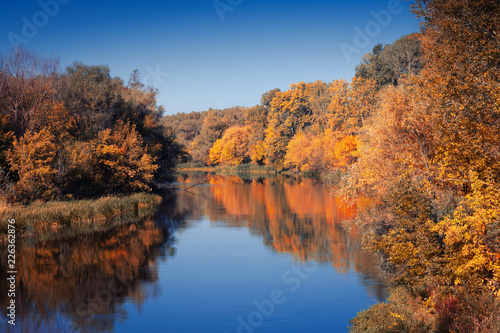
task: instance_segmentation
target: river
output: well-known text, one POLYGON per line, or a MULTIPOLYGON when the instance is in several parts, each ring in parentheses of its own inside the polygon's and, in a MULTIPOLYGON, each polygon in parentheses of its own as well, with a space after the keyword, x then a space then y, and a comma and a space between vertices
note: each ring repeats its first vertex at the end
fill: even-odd
MULTIPOLYGON (((363 251, 355 228, 343 229, 342 224, 354 217, 355 212, 330 195, 329 189, 318 180, 293 177, 224 176, 201 174, 181 174, 156 215, 100 232, 73 238, 59 238, 48 240, 24 240, 17 247, 17 322, 15 327, 7 324, 6 310, 7 298, 3 294, 0 299, 2 318, 0 329, 6 332, 273 332, 346 332, 350 320, 357 312, 385 299, 385 285, 377 275, 375 256, 363 251), (182 190, 197 182, 203 184, 182 190)), ((0 289, 7 290, 6 276, 1 276, 0 289)))

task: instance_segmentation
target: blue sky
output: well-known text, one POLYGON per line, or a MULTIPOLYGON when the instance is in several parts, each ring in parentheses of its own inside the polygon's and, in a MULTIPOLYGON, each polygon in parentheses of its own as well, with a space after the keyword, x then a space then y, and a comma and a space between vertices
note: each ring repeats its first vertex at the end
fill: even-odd
POLYGON ((400 2, 396 0, 309 1, 281 0, 166 0, 162 1, 144 0, 140 1, 74 0, 16 0, 2 1, 0 15, 0 52, 5 55, 12 47, 12 42, 19 42, 27 48, 46 56, 55 55, 60 57, 62 69, 76 61, 91 65, 108 65, 113 76, 120 76, 126 82, 134 69, 139 69, 145 82, 159 89, 158 103, 163 105, 169 114, 235 106, 250 106, 258 104, 263 93, 274 88, 287 89, 293 82, 322 80, 328 82, 340 78, 350 79, 354 74, 354 66, 378 43, 387 44, 406 34, 419 31, 418 23, 409 10, 409 1, 400 2), (378 22, 373 13, 380 14, 378 22), (365 36, 359 38, 359 30, 365 36))

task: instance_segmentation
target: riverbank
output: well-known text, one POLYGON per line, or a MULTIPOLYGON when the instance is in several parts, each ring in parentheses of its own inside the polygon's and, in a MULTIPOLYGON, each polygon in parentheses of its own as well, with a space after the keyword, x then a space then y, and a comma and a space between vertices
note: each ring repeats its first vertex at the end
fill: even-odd
POLYGON ((282 169, 278 170, 270 166, 262 166, 251 164, 243 164, 235 166, 207 166, 200 163, 181 163, 176 166, 176 172, 211 172, 219 174, 226 174, 226 175, 247 173, 250 174, 263 174, 270 175, 274 174, 293 175, 299 175, 309 177, 317 178, 321 176, 321 174, 317 172, 308 172, 298 171, 287 169, 282 169))
MULTIPOLYGON (((101 231, 119 224, 128 223, 154 213, 162 200, 161 196, 148 193, 138 193, 127 196, 108 196, 93 200, 54 201, 48 202, 35 202, 27 206, 2 204, 0 212, 1 220, 15 219, 16 233, 17 237, 29 236, 52 237, 56 234, 64 233, 70 235, 81 233, 87 234, 96 231, 101 231)), ((5 242, 7 231, 7 224, 3 223, 0 227, 0 242, 5 242)))

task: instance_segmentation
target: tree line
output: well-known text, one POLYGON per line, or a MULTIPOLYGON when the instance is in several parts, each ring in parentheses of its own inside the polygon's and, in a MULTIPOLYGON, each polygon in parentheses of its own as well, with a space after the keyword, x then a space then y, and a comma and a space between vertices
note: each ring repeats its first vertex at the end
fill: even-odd
POLYGON ((212 109, 202 112, 181 113, 163 118, 165 123, 175 128, 177 138, 183 149, 183 161, 201 163, 208 165, 236 165, 244 163, 252 163, 258 165, 271 165, 277 169, 290 169, 320 172, 339 168, 344 169, 356 161, 361 143, 359 136, 375 107, 378 92, 387 85, 397 85, 405 76, 418 74, 422 67, 423 57, 418 36, 415 34, 402 37, 392 44, 384 46, 378 44, 372 52, 365 56, 362 63, 356 67, 356 76, 351 80, 335 80, 329 83, 318 81, 310 83, 301 82, 293 84, 285 92, 275 88, 263 94, 259 105, 247 108, 235 107, 222 110, 212 109))
POLYGON ((173 131, 161 123, 163 109, 156 104, 157 91, 140 83, 140 74, 135 70, 127 84, 117 77, 111 77, 108 66, 90 66, 77 62, 65 69, 64 73, 58 73, 58 58, 46 58, 24 48, 16 48, 0 59, 0 183, 2 191, 10 201, 27 203, 36 200, 46 200, 94 197, 109 194, 120 194, 151 190, 154 181, 163 179, 177 162, 178 148, 173 131))

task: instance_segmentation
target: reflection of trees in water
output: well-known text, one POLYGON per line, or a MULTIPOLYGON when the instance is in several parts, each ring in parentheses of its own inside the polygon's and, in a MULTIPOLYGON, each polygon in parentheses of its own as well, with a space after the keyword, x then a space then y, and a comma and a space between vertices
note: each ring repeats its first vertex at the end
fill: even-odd
MULTIPOLYGON (((172 234, 174 228, 183 226, 187 212, 172 210, 161 214, 162 218, 155 222, 151 217, 142 219, 138 222, 120 226, 105 232, 95 233, 73 238, 65 238, 50 242, 18 243, 16 250, 17 287, 16 316, 16 331, 27 331, 66 332, 83 330, 113 331, 115 321, 126 318, 127 314, 122 306, 127 301, 132 300, 139 310, 145 299, 158 296, 158 260, 173 253, 172 234), (65 317, 68 324, 62 324, 61 316, 65 317)), ((0 300, 3 318, 7 318, 4 312, 9 301, 6 293, 2 293, 0 300)), ((164 210, 176 205, 176 196, 171 194, 165 201, 164 210)), ((7 290, 5 269, 0 274, 0 290, 7 290)), ((0 255, 2 259, 8 258, 4 250, 0 255)))
POLYGON ((348 231, 341 227, 341 221, 354 218, 355 214, 354 210, 341 204, 340 200, 331 196, 328 187, 322 185, 320 181, 312 179, 303 179, 296 177, 251 178, 243 179, 236 176, 223 176, 211 174, 181 175, 177 181, 189 183, 208 183, 212 186, 197 187, 191 191, 198 195, 179 192, 179 202, 188 201, 190 206, 199 208, 197 215, 205 214, 211 221, 222 224, 227 227, 248 227, 251 233, 262 237, 264 243, 276 251, 290 253, 299 261, 314 260, 320 262, 330 262, 339 272, 346 273, 352 269, 362 274, 364 282, 367 286, 371 295, 380 299, 384 298, 383 286, 378 275, 375 256, 362 250, 361 241, 354 227, 348 231))
MULTIPOLYGON (((355 230, 348 232, 341 228, 339 223, 342 219, 351 218, 354 212, 341 207, 337 199, 331 198, 327 188, 322 189, 316 180, 277 177, 273 178, 247 178, 198 175, 194 176, 180 176, 179 181, 187 183, 207 183, 213 185, 197 186, 187 191, 173 191, 167 194, 156 219, 146 218, 138 222, 119 226, 108 231, 93 233, 74 238, 60 238, 54 241, 36 242, 31 243, 18 241, 16 250, 17 286, 17 332, 29 331, 64 332, 83 330, 113 331, 115 322, 127 318, 124 303, 132 300, 139 309, 145 300, 158 295, 158 261, 163 260, 174 252, 172 233, 176 230, 185 228, 190 221, 207 217, 215 223, 222 223, 227 227, 248 227, 251 233, 262 237, 265 244, 279 252, 291 253, 299 260, 316 260, 322 262, 331 262, 336 269, 345 272, 352 269, 363 274, 370 293, 380 298, 382 294, 382 288, 376 277, 376 271, 372 256, 362 251, 355 230), (65 327, 64 320, 70 325, 65 327)), ((8 300, 6 292, 0 295, 1 314, 4 319, 8 300)), ((0 290, 7 290, 6 269, 0 272, 0 290)), ((6 249, 0 249, 0 262, 6 268, 6 249)))

